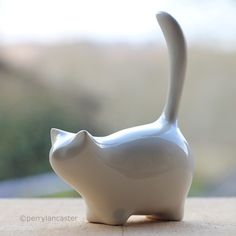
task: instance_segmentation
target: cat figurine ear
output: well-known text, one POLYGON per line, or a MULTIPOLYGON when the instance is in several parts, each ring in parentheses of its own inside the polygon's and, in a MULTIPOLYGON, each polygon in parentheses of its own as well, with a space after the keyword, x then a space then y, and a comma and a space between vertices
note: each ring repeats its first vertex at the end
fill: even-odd
POLYGON ((92 136, 89 132, 85 130, 82 130, 75 134, 75 136, 73 138, 72 142, 71 140, 71 145, 75 145, 80 148, 82 149, 82 148, 95 143, 95 142, 92 136))
POLYGON ((189 145, 178 127, 177 116, 180 99, 184 81, 186 64, 186 46, 184 36, 180 26, 172 16, 164 12, 159 12, 156 16, 167 43, 170 60, 170 81, 168 94, 162 115, 155 122, 119 131, 110 135, 102 137, 94 137, 84 130, 77 133, 71 133, 57 129, 51 129, 52 147, 50 151, 50 162, 53 170, 84 198, 87 206, 87 221, 95 223, 102 223, 112 225, 124 225, 131 215, 146 215, 154 219, 180 221, 183 217, 185 200, 192 182, 194 164, 189 145))
POLYGON ((51 142, 53 146, 55 142, 58 137, 61 136, 68 134, 70 133, 56 128, 52 128, 50 134, 51 138, 51 142))

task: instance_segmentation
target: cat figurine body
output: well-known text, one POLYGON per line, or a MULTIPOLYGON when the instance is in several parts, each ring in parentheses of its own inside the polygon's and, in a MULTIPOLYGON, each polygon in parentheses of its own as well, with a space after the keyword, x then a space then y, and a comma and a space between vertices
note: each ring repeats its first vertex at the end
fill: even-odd
POLYGON ((185 200, 192 182, 193 172, 193 160, 189 146, 178 128, 177 119, 177 113, 185 76, 186 58, 186 43, 181 28, 174 18, 165 12, 159 12, 156 16, 166 40, 170 56, 170 64, 171 70, 169 91, 163 113, 159 119, 152 123, 123 130, 104 137, 95 137, 84 130, 77 133, 72 133, 52 128, 51 134, 52 147, 50 151, 50 163, 55 172, 77 191, 81 194, 87 204, 87 221, 112 225, 123 225, 131 215, 146 215, 155 219, 180 221, 183 217, 185 200))

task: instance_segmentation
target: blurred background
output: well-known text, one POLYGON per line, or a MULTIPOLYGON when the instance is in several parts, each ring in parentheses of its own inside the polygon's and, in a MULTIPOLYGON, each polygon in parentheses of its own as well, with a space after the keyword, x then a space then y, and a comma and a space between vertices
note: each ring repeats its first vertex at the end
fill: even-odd
POLYGON ((179 126, 192 148, 195 161, 195 175, 189 196, 236 196, 236 139, 235 135, 236 101, 236 0, 216 0, 212 1, 192 0, 166 1, 154 0, 136 1, 126 0, 114 1, 102 0, 98 1, 66 0, 37 0, 0 0, 0 168, 0 197, 69 197, 78 196, 71 188, 64 183, 53 173, 48 160, 50 145, 49 130, 54 127, 74 132, 84 129, 97 136, 107 135, 118 130, 151 122, 157 119, 161 112, 164 104, 168 82, 168 62, 167 51, 163 36, 155 18, 155 13, 160 10, 168 11, 178 20, 182 27, 188 43, 188 70, 179 113, 179 126))

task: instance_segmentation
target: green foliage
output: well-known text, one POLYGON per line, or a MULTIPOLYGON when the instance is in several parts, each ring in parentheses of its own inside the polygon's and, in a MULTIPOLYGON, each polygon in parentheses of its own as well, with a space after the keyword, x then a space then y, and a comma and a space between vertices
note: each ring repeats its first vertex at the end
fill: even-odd
POLYGON ((50 137, 50 129, 53 127, 58 127, 67 130, 73 130, 78 129, 78 123, 74 120, 68 119, 68 111, 62 107, 58 107, 49 103, 40 104, 39 102, 35 101, 34 107, 22 107, 21 113, 2 109, 0 117, 0 131, 1 135, 0 152, 0 179, 12 178, 35 174, 50 170, 51 170, 48 159, 48 154, 51 146, 50 137))
POLYGON ((61 192, 57 193, 48 195, 41 196, 39 197, 48 198, 73 198, 80 197, 80 196, 76 191, 72 190, 70 191, 61 192))

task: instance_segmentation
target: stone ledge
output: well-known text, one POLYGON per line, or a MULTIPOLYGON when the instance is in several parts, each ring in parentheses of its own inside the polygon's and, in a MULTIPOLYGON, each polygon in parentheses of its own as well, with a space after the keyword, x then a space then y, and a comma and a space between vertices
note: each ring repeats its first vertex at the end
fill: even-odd
POLYGON ((52 236, 79 235, 107 235, 111 236, 116 235, 202 235, 224 235, 231 236, 236 235, 236 198, 191 198, 187 199, 185 207, 185 216, 183 222, 160 222, 148 220, 142 216, 132 216, 125 226, 110 226, 99 224, 92 224, 87 222, 85 218, 85 205, 82 199, 52 199, 0 199, 0 236, 11 235, 48 235, 52 236))

